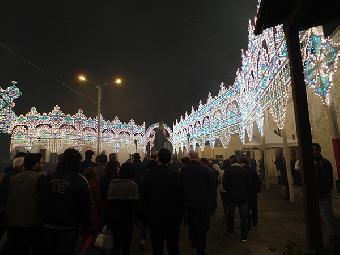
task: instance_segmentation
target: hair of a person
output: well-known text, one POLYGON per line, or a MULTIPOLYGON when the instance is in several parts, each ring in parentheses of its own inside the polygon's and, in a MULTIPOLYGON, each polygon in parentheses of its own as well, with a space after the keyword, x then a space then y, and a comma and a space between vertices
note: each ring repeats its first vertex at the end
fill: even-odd
POLYGON ((320 151, 321 151, 321 147, 319 143, 312 143, 312 146, 315 147, 320 151))
POLYGON ((225 170, 229 168, 230 166, 230 161, 227 159, 226 158, 223 162, 223 169, 225 170))
POLYGON ((123 163, 121 166, 120 170, 119 168, 119 177, 122 179, 132 179, 134 177, 135 169, 135 168, 132 163, 123 163))
POLYGON ((162 148, 158 153, 158 160, 163 164, 169 164, 171 160, 171 153, 168 149, 162 148))
POLYGON ((81 162, 82 158, 81 154, 75 149, 71 148, 65 150, 62 157, 61 158, 59 164, 58 162, 57 170, 60 171, 71 171, 75 172, 79 171, 79 166, 81 162))
POLYGON ((206 158, 201 158, 201 160, 200 160, 202 164, 206 165, 207 167, 209 164, 209 160, 206 158))
POLYGON ((85 158, 88 159, 92 159, 93 154, 94 156, 94 151, 92 150, 87 150, 85 153, 85 158))
POLYGON ((96 163, 102 164, 106 164, 108 162, 108 158, 107 155, 103 154, 101 154, 97 156, 96 163))
POLYGON ((16 153, 16 154, 14 158, 15 159, 16 158, 20 158, 21 157, 25 158, 25 157, 27 153, 23 152, 20 152, 16 153))
POLYGON ((37 163, 39 163, 42 157, 42 154, 38 153, 28 153, 30 154, 26 154, 24 160, 24 165, 25 169, 31 170, 37 163))
POLYGON ((243 156, 243 158, 242 156, 239 160, 239 164, 240 163, 244 164, 249 165, 248 159, 247 158, 243 156))
POLYGON ((138 153, 134 153, 133 156, 133 160, 140 160, 141 158, 140 154, 138 153))
POLYGON ((14 159, 13 162, 13 168, 15 169, 22 168, 24 164, 24 157, 18 157, 14 159))
POLYGON ((181 159, 181 163, 184 164, 188 164, 190 161, 189 157, 184 157, 181 159))
POLYGON ((116 153, 112 153, 110 154, 109 155, 109 161, 116 161, 117 159, 117 154, 116 153))
POLYGON ((231 165, 235 163, 238 163, 238 159, 237 159, 236 155, 231 155, 229 159, 230 166, 231 165))

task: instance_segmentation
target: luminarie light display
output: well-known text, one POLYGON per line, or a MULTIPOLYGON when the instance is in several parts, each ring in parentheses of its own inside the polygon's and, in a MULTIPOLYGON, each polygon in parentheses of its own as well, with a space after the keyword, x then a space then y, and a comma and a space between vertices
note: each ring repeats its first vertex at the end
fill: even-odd
MULTIPOLYGON (((173 128, 173 134, 174 147, 177 149, 189 146, 202 145, 207 141, 214 145, 216 139, 220 140, 225 147, 229 143, 232 134, 239 134, 241 141, 245 142, 247 137, 251 142, 253 135, 253 128, 255 123, 262 136, 264 131, 264 111, 268 109, 280 130, 284 127, 290 87, 290 73, 287 50, 283 28, 279 26, 267 29, 261 35, 255 36, 253 23, 249 21, 249 30, 248 51, 241 50, 241 56, 242 60, 241 67, 237 70, 234 85, 227 87, 222 83, 217 96, 213 98, 209 92, 206 104, 200 102, 196 111, 192 106, 192 112, 174 123, 173 128)), ((327 105, 329 91, 333 84, 333 75, 336 70, 340 46, 329 39, 323 37, 322 28, 313 28, 300 33, 301 50, 303 59, 306 85, 312 88, 315 94, 319 95, 323 103, 327 105)))
MULTIPOLYGON (((97 118, 94 119, 86 117, 81 109, 73 115, 63 113, 58 105, 49 113, 39 113, 35 107, 32 107, 30 111, 25 115, 17 115, 13 112, 14 102, 12 102, 22 94, 14 83, 5 90, 0 87, 0 132, 11 133, 11 152, 21 148, 30 151, 34 148, 45 149, 52 153, 60 153, 67 148, 73 147, 81 151, 88 149, 95 149, 97 141, 97 118)), ((155 130, 159 127, 158 123, 151 125, 146 131, 145 124, 137 125, 132 119, 127 123, 123 123, 116 116, 112 121, 101 119, 102 126, 101 127, 101 148, 108 153, 117 152, 124 148, 130 153, 137 151, 145 151, 146 144, 150 143, 151 147, 153 146, 155 130)), ((168 134, 170 142, 172 140, 172 131, 167 125, 163 125, 168 134)))

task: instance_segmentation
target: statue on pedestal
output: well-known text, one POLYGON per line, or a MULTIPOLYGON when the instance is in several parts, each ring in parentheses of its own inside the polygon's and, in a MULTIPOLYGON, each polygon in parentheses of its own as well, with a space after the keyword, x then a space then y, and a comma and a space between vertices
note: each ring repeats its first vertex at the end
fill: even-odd
POLYGON ((171 143, 168 139, 166 133, 166 131, 164 127, 164 123, 160 121, 159 125, 160 126, 156 129, 154 143, 154 147, 152 148, 154 151, 158 151, 163 148, 165 148, 173 152, 173 147, 171 143))

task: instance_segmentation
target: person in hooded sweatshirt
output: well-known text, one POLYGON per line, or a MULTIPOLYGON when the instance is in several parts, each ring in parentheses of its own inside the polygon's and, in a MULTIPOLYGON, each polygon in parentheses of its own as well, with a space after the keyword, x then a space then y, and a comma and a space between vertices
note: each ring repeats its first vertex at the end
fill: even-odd
POLYGON ((114 244, 113 243, 112 255, 117 255, 119 254, 126 255, 130 254, 130 249, 132 237, 134 216, 137 203, 139 199, 138 186, 133 180, 135 169, 132 163, 124 163, 119 170, 119 178, 114 179, 110 182, 107 199, 106 215, 108 216, 108 222, 112 232, 114 244))
POLYGON ((24 161, 24 170, 16 174, 11 177, 9 183, 8 198, 6 206, 7 243, 5 250, 5 254, 14 255, 14 254, 29 255, 45 254, 43 240, 41 215, 39 209, 39 200, 40 198, 38 190, 39 184, 43 179, 42 166, 42 155, 38 153, 26 154, 24 161))
POLYGON ((40 184, 39 191, 41 198, 40 205, 42 218, 44 225, 45 238, 47 243, 48 249, 47 255, 73 255, 78 239, 80 233, 86 233, 91 223, 91 205, 92 201, 89 186, 87 181, 79 172, 79 166, 81 162, 81 155, 77 150, 69 148, 65 150, 55 172, 51 175, 47 175, 40 184))

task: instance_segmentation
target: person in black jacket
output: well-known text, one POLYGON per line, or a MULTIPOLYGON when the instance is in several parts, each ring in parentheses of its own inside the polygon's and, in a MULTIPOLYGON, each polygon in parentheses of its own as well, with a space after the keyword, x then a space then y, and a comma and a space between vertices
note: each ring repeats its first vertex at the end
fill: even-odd
POLYGON ((217 191, 218 183, 219 171, 217 171, 209 161, 207 158, 201 158, 201 163, 206 166, 209 170, 210 178, 212 186, 211 187, 211 215, 215 214, 215 213, 217 206, 217 191))
POLYGON ((206 244, 206 237, 209 224, 209 220, 211 208, 212 188, 213 185, 211 177, 210 170, 200 162, 198 160, 198 154, 191 151, 190 156, 191 160, 181 169, 180 175, 181 181, 182 197, 188 216, 189 237, 192 245, 196 247, 197 253, 199 255, 205 254, 206 244))
POLYGON ((138 153, 134 153, 133 158, 133 163, 135 170, 134 176, 133 178, 136 183, 138 187, 139 195, 140 199, 137 205, 136 210, 136 218, 137 226, 139 227, 140 231, 140 250, 142 251, 144 250, 146 241, 145 242, 147 230, 146 212, 144 207, 142 190, 142 186, 145 178, 146 172, 146 166, 142 163, 140 154, 138 153))
POLYGON ((330 244, 330 248, 334 249, 336 242, 336 235, 337 231, 336 227, 336 223, 333 210, 332 200, 333 178, 333 171, 332 164, 326 159, 321 155, 321 146, 317 143, 313 143, 313 152, 314 160, 316 168, 317 177, 319 188, 319 201, 321 218, 324 223, 327 235, 328 243, 330 244))
POLYGON ((261 189, 261 181, 256 171, 256 169, 249 167, 248 159, 244 157, 240 159, 240 163, 241 167, 245 169, 249 173, 251 181, 251 185, 249 194, 248 205, 248 229, 250 230, 252 224, 255 228, 257 226, 258 218, 258 210, 257 193, 260 193, 261 189))
POLYGON ((164 148, 159 151, 158 156, 160 163, 159 167, 152 170, 146 175, 143 187, 143 193, 147 211, 148 220, 151 236, 151 243, 154 255, 162 255, 164 251, 164 241, 166 245, 169 255, 179 255, 179 238, 180 224, 182 217, 182 209, 180 197, 180 182, 178 174, 169 167, 169 165, 171 158, 171 152, 164 148))
POLYGON ((236 159, 236 157, 230 157, 231 168, 223 175, 222 185, 227 194, 229 201, 228 212, 227 225, 227 229, 225 234, 230 237, 235 237, 235 208, 238 207, 239 208, 241 223, 241 241, 245 243, 248 239, 248 233, 247 229, 248 225, 248 202, 250 191, 251 183, 249 174, 246 170, 242 168, 236 159))
POLYGON ((81 155, 76 149, 66 149, 55 171, 52 175, 47 176, 40 182, 39 191, 41 198, 40 204, 42 217, 48 249, 48 254, 63 255, 72 255, 74 251, 78 238, 79 230, 86 231, 91 224, 91 196, 89 187, 85 178, 79 174, 79 167, 81 160, 81 155))
POLYGON ((92 156, 93 158, 94 152, 91 150, 87 150, 85 153, 85 160, 80 163, 80 167, 79 168, 81 173, 83 173, 86 169, 95 167, 96 165, 97 164, 92 161, 92 156))

